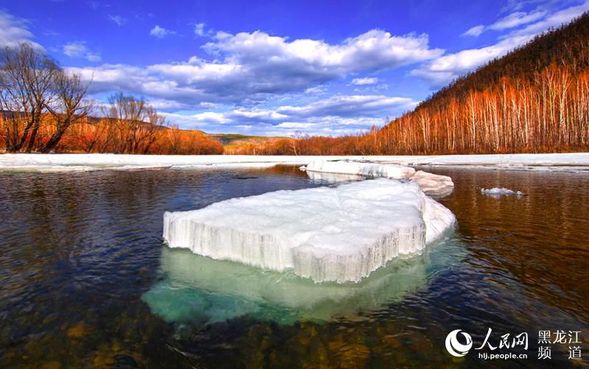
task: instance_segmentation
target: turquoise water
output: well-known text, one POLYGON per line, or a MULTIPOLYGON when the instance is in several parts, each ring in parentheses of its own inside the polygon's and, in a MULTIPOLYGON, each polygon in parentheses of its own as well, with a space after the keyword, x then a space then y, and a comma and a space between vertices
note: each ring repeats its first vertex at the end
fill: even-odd
POLYGON ((465 253, 451 234, 429 247, 424 254, 392 262, 385 268, 379 270, 358 284, 350 283, 345 284, 327 283, 318 284, 295 275, 291 272, 281 273, 264 270, 228 261, 218 261, 193 254, 188 250, 163 247, 160 262, 162 280, 143 296, 153 312, 169 322, 183 322, 196 321, 210 323, 246 316, 256 319, 274 321, 283 324, 292 324, 297 321, 306 320, 319 322, 348 317, 378 309, 387 304, 400 301, 407 295, 416 292, 425 287, 429 279, 438 272, 460 262, 465 253))

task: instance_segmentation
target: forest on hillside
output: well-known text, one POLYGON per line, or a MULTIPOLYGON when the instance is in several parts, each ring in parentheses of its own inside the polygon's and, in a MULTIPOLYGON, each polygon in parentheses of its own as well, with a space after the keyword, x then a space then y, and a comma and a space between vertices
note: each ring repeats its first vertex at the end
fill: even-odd
POLYGON ((387 154, 443 154, 565 152, 589 150, 589 14, 585 14, 570 24, 537 37, 526 45, 500 58, 457 80, 437 92, 414 109, 379 129, 374 128, 368 133, 343 137, 307 137, 274 141, 264 145, 244 145, 238 153, 331 155, 344 154, 374 155, 387 154))

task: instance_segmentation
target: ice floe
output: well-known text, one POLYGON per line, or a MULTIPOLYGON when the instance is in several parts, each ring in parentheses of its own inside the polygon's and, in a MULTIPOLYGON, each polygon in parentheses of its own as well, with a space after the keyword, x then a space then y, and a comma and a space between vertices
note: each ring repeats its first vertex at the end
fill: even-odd
POLYGON ((395 179, 406 179, 414 175, 415 171, 413 168, 405 166, 392 164, 378 164, 367 162, 341 160, 343 161, 325 160, 321 159, 312 161, 305 166, 305 170, 308 172, 316 172, 351 175, 357 175, 372 178, 379 178, 379 177, 395 179))
POLYGON ((364 162, 344 160, 343 161, 329 160, 315 160, 300 168, 304 170, 313 181, 332 183, 357 179, 382 177, 386 178, 401 179, 405 179, 415 181, 427 195, 435 197, 443 197, 452 193, 454 186, 452 179, 448 176, 438 175, 422 171, 416 171, 410 167, 393 164, 379 164, 364 162))
POLYGON ((427 244, 433 241, 454 224, 455 218, 451 211, 424 194, 416 183, 385 179, 378 179, 341 185, 335 188, 324 187, 292 191, 278 191, 256 196, 226 200, 198 210, 183 212, 165 212, 164 217, 164 237, 170 247, 181 247, 188 248, 197 254, 221 260, 230 260, 258 267, 279 271, 290 269, 297 275, 309 278, 316 282, 332 281, 341 282, 351 281, 357 282, 396 257, 421 253, 427 244))
POLYGON ((367 178, 359 175, 347 174, 341 174, 329 173, 310 171, 305 171, 312 183, 319 184, 342 184, 348 182, 359 181, 367 178))
POLYGON ((447 176, 434 174, 426 172, 420 170, 415 173, 410 179, 416 182, 427 195, 439 198, 447 196, 452 193, 454 188, 454 184, 451 177, 447 176))
POLYGON ((522 193, 524 192, 511 190, 512 189, 494 187, 489 189, 482 188, 481 191, 482 194, 491 196, 495 197, 504 196, 523 196, 526 194, 522 193))

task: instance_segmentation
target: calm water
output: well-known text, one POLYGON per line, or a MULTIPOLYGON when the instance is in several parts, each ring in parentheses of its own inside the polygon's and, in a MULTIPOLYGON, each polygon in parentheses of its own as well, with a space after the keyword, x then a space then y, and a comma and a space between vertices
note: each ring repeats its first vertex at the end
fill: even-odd
POLYGON ((216 171, 184 170, 50 174, 0 173, 0 368, 353 368, 588 367, 589 346, 589 174, 568 174, 463 170, 432 170, 452 176, 456 185, 455 193, 441 201, 457 215, 457 229, 421 256, 392 263, 360 285, 315 285, 292 275, 261 271, 232 263, 211 261, 184 251, 165 248, 161 240, 163 211, 195 209, 223 199, 285 189, 297 189, 318 186, 295 168, 286 167, 262 170, 216 171), (482 343, 489 327, 492 331, 491 342, 496 345, 501 334, 529 333, 528 360, 484 361, 473 351, 463 358, 452 358, 444 349, 444 339, 450 330, 461 329, 472 334, 476 347, 482 343), (580 330, 583 361, 568 360, 569 344, 553 344, 551 361, 537 361, 538 330, 580 330), (480 195, 480 187, 502 186, 526 192, 527 196, 496 199, 480 195))

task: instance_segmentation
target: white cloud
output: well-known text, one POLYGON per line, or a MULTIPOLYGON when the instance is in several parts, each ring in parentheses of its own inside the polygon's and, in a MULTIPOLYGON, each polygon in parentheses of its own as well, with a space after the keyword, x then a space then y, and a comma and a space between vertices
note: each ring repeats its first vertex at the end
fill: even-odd
POLYGON ((379 30, 372 30, 358 36, 344 40, 341 44, 332 45, 321 40, 303 39, 298 39, 290 41, 283 37, 273 36, 260 31, 249 33, 244 32, 233 35, 222 32, 216 33, 216 40, 208 43, 204 46, 206 50, 215 55, 225 55, 227 61, 254 65, 272 69, 288 69, 294 74, 304 75, 321 74, 345 74, 359 71, 378 70, 397 67, 434 58, 442 54, 442 50, 429 48, 427 35, 420 35, 394 36, 387 32, 379 30))
POLYGON ((499 31, 514 28, 523 25, 531 23, 545 17, 547 15, 547 11, 538 9, 530 12, 518 12, 512 13, 487 27, 489 29, 499 31))
POLYGON ((117 15, 109 15, 108 18, 111 22, 115 23, 119 27, 125 24, 126 23, 126 19, 124 17, 117 15))
POLYGON ((306 89, 305 89, 304 93, 307 94, 321 94, 325 92, 326 91, 324 87, 322 86, 313 86, 315 87, 310 87, 306 89))
POLYGON ((240 107, 223 111, 188 114, 171 113, 166 115, 169 121, 188 128, 196 128, 211 132, 230 132, 235 131, 242 132, 247 128, 249 133, 269 135, 290 135, 298 131, 303 131, 308 134, 339 135, 361 132, 375 125, 382 125, 385 121, 385 117, 395 116, 415 106, 417 102, 409 98, 378 95, 338 95, 322 100, 317 100, 305 105, 283 105, 272 109, 255 107, 251 108, 240 107))
MULTIPOLYGON (((283 37, 271 36, 262 32, 231 34, 218 32, 212 41, 205 44, 204 49, 212 57, 205 59, 195 56, 183 62, 155 64, 140 68, 128 65, 104 65, 97 67, 76 68, 75 71, 93 80, 91 88, 95 92, 122 90, 150 97, 195 104, 203 101, 240 103, 261 101, 278 94, 304 91, 330 81, 341 79, 350 74, 389 69, 434 58, 442 54, 441 50, 429 48, 427 36, 395 36, 383 31, 374 30, 346 40, 339 44, 329 44, 323 41, 304 39, 297 39, 290 41, 283 37)), ((169 33, 157 25, 151 32, 159 37, 169 33)))
POLYGON ((149 32, 149 34, 156 38, 163 38, 167 36, 177 33, 173 31, 160 26, 156 24, 149 32))
POLYGON ((194 31, 195 35, 202 37, 206 35, 205 30, 205 24, 203 23, 197 23, 194 28, 194 31))
POLYGON ((33 35, 28 28, 28 23, 25 19, 18 18, 0 10, 0 47, 14 47, 21 43, 29 43, 35 47, 43 49, 41 45, 33 41, 33 35))
POLYGON ((485 26, 483 25, 479 25, 472 27, 462 34, 464 36, 471 36, 476 37, 483 33, 485 29, 485 26))
POLYGON ((553 12, 546 17, 537 22, 528 25, 522 29, 514 32, 514 35, 522 36, 533 35, 546 31, 551 28, 560 26, 569 22, 583 14, 585 12, 589 11, 589 0, 582 2, 582 4, 563 9, 559 11, 553 12))
POLYGON ((440 57, 420 68, 411 71, 411 75, 418 76, 429 80, 432 85, 437 86, 441 86, 446 84, 457 78, 461 75, 473 70, 483 65, 491 60, 502 56, 517 47, 524 44, 532 38, 532 36, 515 36, 508 39, 505 39, 493 45, 476 49, 467 49, 440 57))
POLYGON ((462 75, 475 69, 494 59, 502 56, 514 49, 523 45, 539 34, 546 31, 552 27, 556 27, 569 22, 589 9, 589 0, 582 4, 573 6, 551 13, 539 11, 525 13, 528 18, 517 19, 510 15, 501 19, 487 28, 503 30, 527 24, 524 28, 511 30, 508 34, 500 36, 499 41, 492 45, 474 49, 467 49, 454 53, 444 55, 426 63, 420 67, 411 71, 411 75, 422 77, 428 81, 435 87, 441 87, 462 75))
POLYGON ((358 86, 363 86, 374 85, 378 83, 378 78, 373 78, 375 77, 370 78, 366 77, 368 78, 355 78, 352 80, 352 84, 358 86))
POLYGON ((415 101, 409 98, 403 97, 389 97, 382 95, 336 95, 323 100, 319 100, 310 104, 303 106, 282 106, 277 109, 277 112, 291 116, 301 117, 324 116, 333 116, 350 117, 384 115, 392 110, 399 110, 403 111, 412 108, 416 105, 415 101))
POLYGON ((471 36, 476 37, 488 30, 501 31, 514 28, 537 21, 545 17, 549 13, 545 10, 538 9, 528 12, 516 11, 487 26, 483 25, 478 25, 471 28, 462 34, 464 36, 471 36))
POLYGON ((71 42, 63 45, 63 53, 69 57, 74 58, 83 58, 91 62, 97 62, 101 61, 101 57, 98 53, 90 51, 86 46, 86 42, 71 42))

